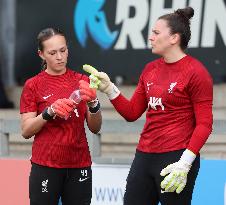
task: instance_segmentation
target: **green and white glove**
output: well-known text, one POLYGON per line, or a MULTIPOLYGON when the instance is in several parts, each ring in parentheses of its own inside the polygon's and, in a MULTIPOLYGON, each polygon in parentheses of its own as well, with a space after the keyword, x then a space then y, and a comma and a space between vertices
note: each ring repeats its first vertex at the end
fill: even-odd
POLYGON ((104 93, 108 96, 110 100, 115 99, 120 93, 120 92, 116 86, 112 83, 109 77, 106 73, 102 72, 98 72, 98 70, 93 67, 89 65, 85 64, 84 66, 83 64, 83 70, 91 74, 89 77, 90 78, 90 82, 91 84, 95 84, 97 85, 97 89, 104 93))
POLYGON ((183 152, 183 153, 179 161, 169 165, 161 171, 160 175, 162 176, 166 176, 162 182, 161 183, 161 188, 165 190, 162 192, 172 192, 176 191, 177 194, 181 193, 185 186, 187 182, 187 176, 190 169, 194 160, 195 160, 196 156, 194 153, 187 149, 183 152))
POLYGON ((96 90, 101 82, 95 75, 95 74, 99 72, 93 67, 87 64, 86 64, 84 65, 83 66, 83 70, 91 74, 90 75, 89 77, 90 79, 90 88, 95 88, 96 90))

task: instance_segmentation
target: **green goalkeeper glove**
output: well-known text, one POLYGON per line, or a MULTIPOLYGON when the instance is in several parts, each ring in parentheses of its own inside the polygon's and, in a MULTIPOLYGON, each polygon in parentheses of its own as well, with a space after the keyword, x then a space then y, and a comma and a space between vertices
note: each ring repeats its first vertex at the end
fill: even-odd
POLYGON ((110 100, 115 99, 120 93, 120 92, 116 86, 112 83, 109 77, 106 73, 102 72, 98 72, 95 68, 91 66, 86 64, 87 65, 83 65, 83 70, 84 70, 92 75, 89 76, 91 84, 95 84, 97 85, 97 89, 104 93, 108 96, 110 100))
POLYGON ((169 165, 161 171, 160 175, 162 176, 166 176, 162 182, 161 183, 161 188, 166 190, 163 191, 165 192, 172 192, 177 191, 175 192, 179 194, 184 188, 187 182, 187 176, 189 171, 196 156, 194 153, 187 149, 183 152, 183 153, 179 161, 169 165))
POLYGON ((89 73, 90 73, 89 79, 90 77, 90 88, 95 88, 96 90, 101 82, 95 75, 96 74, 99 72, 93 67, 87 64, 86 64, 84 65, 83 66, 83 70, 89 73))

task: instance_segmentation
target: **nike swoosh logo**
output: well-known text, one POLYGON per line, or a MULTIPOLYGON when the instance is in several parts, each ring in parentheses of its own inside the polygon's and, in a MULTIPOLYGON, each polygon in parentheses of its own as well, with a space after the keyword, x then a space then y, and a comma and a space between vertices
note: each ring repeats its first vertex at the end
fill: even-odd
POLYGON ((53 95, 54 94, 49 94, 51 95, 45 96, 42 98, 45 100, 53 95))
POLYGON ((164 193, 168 191, 161 190, 161 193, 164 193))
POLYGON ((90 177, 85 177, 87 178, 79 178, 79 182, 82 182, 88 179, 90 177))

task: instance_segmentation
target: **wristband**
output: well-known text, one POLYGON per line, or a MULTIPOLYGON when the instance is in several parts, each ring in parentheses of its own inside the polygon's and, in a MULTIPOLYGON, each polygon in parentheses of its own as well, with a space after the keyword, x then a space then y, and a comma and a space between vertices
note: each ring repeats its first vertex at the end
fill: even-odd
POLYGON ((100 105, 99 101, 98 101, 96 106, 94 107, 89 107, 89 111, 91 114, 95 114, 99 111, 100 107, 100 105))
POLYGON ((48 121, 53 119, 54 116, 51 116, 48 112, 48 106, 47 109, 46 107, 42 113, 42 117, 43 119, 48 121))
POLYGON ((115 99, 116 98, 120 95, 120 92, 118 88, 112 83, 111 82, 112 86, 112 90, 111 93, 107 93, 108 98, 111 100, 115 99))
POLYGON ((92 107, 93 108, 97 106, 98 102, 99 102, 97 98, 96 99, 91 101, 87 102, 88 107, 92 107))
POLYGON ((183 153, 180 159, 186 162, 191 165, 192 164, 196 157, 196 156, 193 152, 188 149, 186 149, 183 153))

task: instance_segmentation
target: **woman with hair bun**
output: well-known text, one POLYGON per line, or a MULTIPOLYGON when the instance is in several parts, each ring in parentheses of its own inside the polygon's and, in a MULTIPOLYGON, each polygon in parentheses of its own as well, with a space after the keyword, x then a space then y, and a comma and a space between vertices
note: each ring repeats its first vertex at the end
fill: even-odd
POLYGON ((193 190, 200 165, 200 157, 199 152, 209 136, 212 130, 212 111, 213 89, 212 79, 203 64, 190 55, 186 54, 185 50, 191 37, 190 24, 190 19, 194 14, 194 10, 190 6, 183 9, 179 9, 174 12, 159 17, 154 26, 150 37, 151 49, 153 53, 161 56, 161 58, 147 64, 144 69, 140 77, 139 82, 131 99, 127 100, 110 80, 106 73, 95 71, 93 73, 101 82, 98 89, 107 94, 111 102, 117 111, 128 121, 136 121, 146 110, 146 122, 141 133, 134 160, 131 167, 128 177, 124 199, 124 205, 158 205, 159 201, 163 205, 190 205, 191 203, 193 190))

